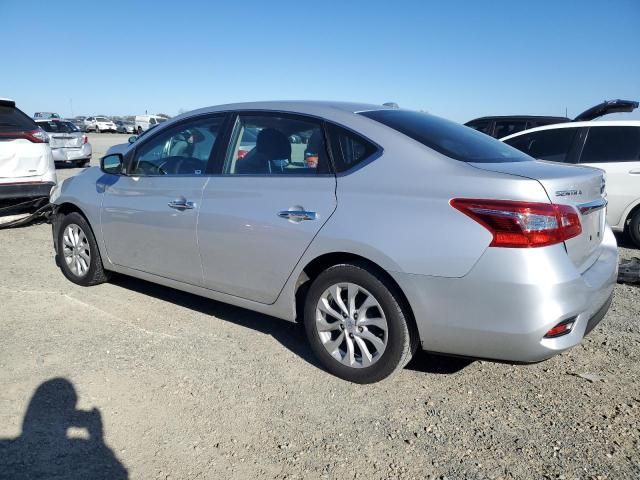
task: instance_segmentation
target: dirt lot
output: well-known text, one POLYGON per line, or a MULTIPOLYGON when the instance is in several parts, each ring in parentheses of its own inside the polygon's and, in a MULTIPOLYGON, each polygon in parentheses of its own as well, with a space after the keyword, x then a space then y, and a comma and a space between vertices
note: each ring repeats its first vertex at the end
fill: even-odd
MULTIPOLYGON (((0 478, 37 478, 37 470, 60 473, 61 478, 124 478, 181 479, 212 478, 381 478, 608 478, 640 478, 640 287, 617 285, 614 305, 603 322, 579 347, 541 364, 514 365, 456 359, 420 354, 402 373, 385 382, 367 387, 350 384, 328 375, 315 364, 300 328, 272 318, 125 277, 97 287, 83 288, 67 282, 55 266, 48 224, 0 232, 0 478)), ((90 135, 94 148, 94 163, 110 144, 126 140, 126 135, 90 135)), ((622 257, 640 256, 639 250, 621 248, 622 257)), ((77 173, 76 169, 59 170, 61 178, 77 173)))

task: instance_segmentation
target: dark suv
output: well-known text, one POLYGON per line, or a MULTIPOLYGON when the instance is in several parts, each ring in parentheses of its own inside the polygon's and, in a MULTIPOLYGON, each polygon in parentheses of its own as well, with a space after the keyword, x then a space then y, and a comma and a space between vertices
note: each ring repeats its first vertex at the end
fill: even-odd
POLYGON ((528 116, 524 115, 508 116, 489 116, 477 118, 464 124, 496 138, 502 138, 524 130, 547 125, 563 123, 573 121, 588 121, 610 113, 626 112, 630 112, 638 107, 638 102, 618 99, 619 100, 609 100, 590 108, 572 120, 566 117, 548 116, 528 116))

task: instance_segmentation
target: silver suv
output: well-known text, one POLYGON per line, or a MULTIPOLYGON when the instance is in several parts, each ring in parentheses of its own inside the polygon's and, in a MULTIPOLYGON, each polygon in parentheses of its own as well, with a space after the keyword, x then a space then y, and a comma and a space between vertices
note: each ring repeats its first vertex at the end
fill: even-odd
POLYGON ((58 265, 69 280, 86 287, 108 280, 110 272, 119 272, 288 320, 304 322, 309 342, 320 363, 330 372, 361 384, 381 380, 406 364, 417 348, 443 353, 524 362, 540 361, 575 345, 604 317, 610 303, 617 272, 616 238, 605 224, 604 178, 602 170, 538 162, 515 149, 475 130, 423 113, 371 105, 313 102, 267 102, 207 108, 181 115, 161 125, 123 151, 102 158, 101 166, 63 183, 52 195, 55 211, 53 235, 58 265))

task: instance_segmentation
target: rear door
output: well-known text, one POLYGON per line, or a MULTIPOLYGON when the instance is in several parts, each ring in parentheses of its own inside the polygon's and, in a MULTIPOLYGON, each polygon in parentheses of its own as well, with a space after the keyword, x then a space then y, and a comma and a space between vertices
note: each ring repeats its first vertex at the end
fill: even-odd
POLYGON ((168 129, 150 134, 132 152, 126 175, 118 177, 106 187, 101 211, 102 232, 109 258, 115 264, 198 286, 202 286, 202 270, 196 232, 204 187, 209 180, 207 173, 208 162, 214 154, 224 121, 224 116, 205 116, 186 120, 168 129))
POLYGON ((580 157, 580 164, 600 168, 606 171, 607 177, 607 193, 609 202, 607 217, 608 223, 613 226, 619 226, 624 220, 623 215, 626 210, 640 199, 640 127, 632 126, 603 126, 590 126, 580 157))
POLYGON ((216 291, 267 304, 275 301, 295 266, 314 237, 336 208, 336 180, 329 167, 329 160, 325 146, 323 125, 319 120, 294 115, 258 112, 241 114, 236 118, 227 151, 219 168, 220 175, 212 177, 204 190, 198 225, 198 239, 203 265, 205 286, 216 291))

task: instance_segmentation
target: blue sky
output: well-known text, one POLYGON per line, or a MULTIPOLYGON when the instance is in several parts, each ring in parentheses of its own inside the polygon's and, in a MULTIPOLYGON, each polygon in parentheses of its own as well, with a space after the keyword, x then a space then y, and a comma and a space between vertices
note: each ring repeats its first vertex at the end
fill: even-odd
MULTIPOLYGON (((380 103, 393 100, 405 108, 420 109, 462 122, 478 116, 497 114, 548 114, 573 116, 603 99, 619 98, 640 100, 640 0, 576 1, 391 1, 211 1, 97 2, 0 0, 2 58, 0 80, 0 97, 12 97, 25 112, 56 111, 64 116, 101 114, 116 115, 163 112, 173 115, 180 111, 228 102, 273 99, 328 99, 380 103)), ((626 118, 640 118, 639 111, 626 118)))

